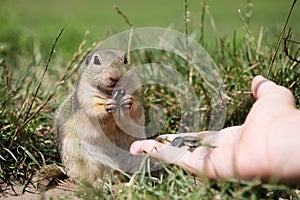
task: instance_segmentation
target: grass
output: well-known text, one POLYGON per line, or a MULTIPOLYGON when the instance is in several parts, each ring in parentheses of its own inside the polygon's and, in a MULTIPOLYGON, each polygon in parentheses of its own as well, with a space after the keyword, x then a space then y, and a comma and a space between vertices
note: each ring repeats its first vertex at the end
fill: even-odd
MULTIPOLYGON (((11 49, 20 50, 21 45, 23 50, 25 46, 33 50, 32 40, 39 42, 44 56, 48 53, 52 40, 56 37, 57 31, 64 27, 66 28, 64 34, 57 50, 65 54, 71 55, 77 48, 76 43, 80 43, 82 36, 86 30, 90 30, 90 41, 97 41, 105 38, 111 34, 120 32, 128 29, 128 27, 114 10, 112 6, 117 5, 128 15, 136 27, 169 27, 184 32, 184 1, 178 1, 175 3, 171 0, 158 1, 160 0, 148 1, 130 0, 125 2, 116 0, 100 2, 96 0, 89 0, 89 2, 82 0, 78 0, 75 2, 69 0, 59 1, 60 0, 47 1, 29 0, 25 2, 20 0, 14 1, 4 0, 0 2, 0 16, 1 20, 0 29, 0 42, 6 44, 11 49)), ((244 32, 240 18, 237 9, 241 9, 242 13, 246 13, 247 11, 245 2, 238 0, 228 0, 225 7, 222 0, 209 1, 208 8, 208 12, 205 18, 205 33, 204 38, 210 48, 214 48, 214 40, 225 35, 232 38, 235 30, 239 41, 244 36, 244 32), (215 24, 216 30, 211 27, 212 20, 215 24)), ((277 37, 275 29, 281 27, 283 23, 289 8, 289 2, 277 0, 267 0, 261 1, 257 0, 253 0, 252 14, 250 26, 254 36, 258 35, 260 27, 265 27, 265 31, 270 35, 277 37)), ((191 22, 191 33, 199 33, 199 27, 201 23, 202 1, 190 0, 189 7, 191 22)), ((300 18, 300 12, 294 12, 289 24, 294 28, 295 34, 300 32, 297 25, 300 18)))
MULTIPOLYGON (((86 53, 98 39, 101 27, 94 28, 99 21, 92 16, 81 16, 92 8, 98 10, 100 20, 105 16, 112 16, 113 10, 103 9, 103 13, 96 8, 94 0, 81 12, 80 4, 74 3, 77 9, 78 17, 55 1, 50 5, 44 4, 48 11, 44 13, 41 4, 28 3, 33 11, 48 20, 49 24, 34 18, 27 18, 21 8, 27 6, 22 2, 16 5, 14 15, 3 17, 13 9, 12 4, 8 1, 3 1, 1 9, 6 10, 1 14, 4 20, 1 24, 0 75, 0 88, 1 92, 0 101, 0 185, 15 185, 25 190, 35 170, 46 164, 60 164, 53 121, 57 108, 67 94, 71 92, 76 78, 76 72, 86 53), (56 44, 54 41, 60 28, 62 16, 68 25, 56 44), (83 30, 91 29, 91 34, 85 37, 83 30), (57 9, 57 15, 49 14, 57 9), (56 50, 54 54, 50 55, 50 50, 56 50), (23 24, 22 17, 28 22, 23 24), (76 27, 82 25, 80 30, 76 27), (52 44, 56 45, 51 49, 52 44)), ((250 84, 253 77, 259 74, 267 75, 282 27, 270 21, 266 21, 267 26, 259 30, 258 19, 264 20, 260 13, 271 12, 268 8, 270 4, 253 1, 255 7, 249 7, 249 11, 257 11, 247 18, 245 14, 246 9, 242 9, 241 15, 242 21, 238 14, 227 18, 234 20, 233 25, 222 27, 219 22, 221 15, 218 11, 217 1, 207 2, 208 9, 205 15, 203 46, 207 48, 219 68, 226 87, 227 105, 225 127, 242 124, 254 100, 250 92, 250 84), (216 35, 216 39, 208 36, 212 28, 211 24, 212 16, 219 31, 225 29, 224 33, 230 33, 232 37, 216 35), (258 4, 266 4, 263 11, 258 12, 262 7, 258 4)), ((174 166, 169 166, 163 182, 159 184, 136 180, 131 187, 126 188, 120 183, 114 188, 105 188, 99 191, 84 185, 78 195, 86 199, 146 199, 150 198, 159 199, 260 199, 288 198, 293 199, 299 198, 299 189, 283 185, 261 183, 258 179, 247 182, 232 180, 223 180, 209 181, 202 177, 196 179, 192 175, 187 175, 180 169, 174 166)), ((162 64, 170 61, 187 81, 191 77, 193 88, 201 98, 201 108, 203 113, 199 130, 207 129, 208 114, 211 107, 209 100, 204 98, 207 88, 199 74, 190 75, 190 71, 185 62, 172 54, 161 51, 149 51, 145 52, 137 51, 132 54, 132 61, 137 63, 153 62, 162 64)), ((269 77, 277 83, 289 88, 296 97, 296 105, 300 107, 300 70, 299 63, 285 55, 287 49, 290 57, 298 58, 299 44, 287 41, 289 45, 285 47, 282 41, 275 58, 269 77)), ((146 85, 144 92, 145 109, 158 102, 165 108, 167 121, 163 121, 164 126, 160 133, 174 133, 178 132, 180 107, 176 98, 170 89, 156 85, 146 85)), ((178 4, 162 4, 161 9, 158 2, 143 6, 157 8, 156 12, 165 12, 165 17, 158 18, 154 13, 150 18, 146 12, 142 18, 138 11, 127 13, 135 26, 144 25, 155 25, 159 21, 161 26, 166 26, 183 10, 184 2, 177 8, 178 4), (169 15, 166 12, 168 6, 174 7, 169 15), (143 17, 151 20, 147 22, 142 21, 143 17)), ((108 23, 104 19, 101 23, 104 29, 116 31, 128 27, 116 13, 108 23), (114 24, 123 24, 116 30, 114 24)), ((201 32, 195 22, 201 22, 199 12, 199 19, 195 15, 191 16, 192 23, 185 24, 187 33, 199 40, 201 32)), ((201 4, 190 1, 187 8, 193 14, 201 9, 201 4)), ((287 16, 288 6, 283 7, 281 2, 276 2, 280 16, 287 16)), ((122 8, 129 9, 129 5, 122 2, 116 2, 122 8)), ((292 15, 290 25, 294 23, 298 15, 292 15)), ((111 7, 112 3, 102 2, 104 7, 111 7)), ((132 9, 138 10, 139 3, 135 2, 132 9)), ((182 27, 174 25, 176 29, 183 30, 184 22, 182 27)), ((232 6, 245 8, 245 4, 232 6)), ((300 40, 292 36, 291 40, 300 40)), ((299 13, 295 7, 294 13, 299 13)))

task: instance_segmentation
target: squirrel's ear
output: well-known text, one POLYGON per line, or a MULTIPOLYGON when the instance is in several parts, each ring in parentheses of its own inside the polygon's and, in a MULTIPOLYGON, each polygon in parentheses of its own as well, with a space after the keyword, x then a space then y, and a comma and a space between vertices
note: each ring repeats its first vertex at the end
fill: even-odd
POLYGON ((85 65, 88 65, 90 62, 93 55, 93 53, 90 53, 86 56, 85 61, 85 65))

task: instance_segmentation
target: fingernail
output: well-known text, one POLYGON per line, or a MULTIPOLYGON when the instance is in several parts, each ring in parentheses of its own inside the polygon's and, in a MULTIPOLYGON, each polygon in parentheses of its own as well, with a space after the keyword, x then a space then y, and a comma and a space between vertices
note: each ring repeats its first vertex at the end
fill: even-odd
POLYGON ((143 142, 141 141, 136 141, 132 143, 130 147, 130 153, 134 155, 137 155, 141 153, 141 150, 143 142))
POLYGON ((269 81, 271 81, 267 79, 260 75, 258 76, 256 76, 253 80, 253 84, 252 82, 253 86, 252 84, 253 89, 252 89, 254 97, 257 98, 257 93, 260 86, 264 83, 269 81))

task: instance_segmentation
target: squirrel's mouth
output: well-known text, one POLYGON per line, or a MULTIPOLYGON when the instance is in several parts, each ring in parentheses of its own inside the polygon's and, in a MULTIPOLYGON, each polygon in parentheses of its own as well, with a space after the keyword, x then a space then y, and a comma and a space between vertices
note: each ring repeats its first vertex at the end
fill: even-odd
POLYGON ((100 86, 101 85, 96 86, 96 87, 99 92, 100 93, 104 95, 108 98, 111 98, 114 91, 122 89, 123 88, 118 87, 114 87, 117 85, 115 83, 114 85, 110 85, 100 86))
POLYGON ((124 84, 120 84, 118 79, 109 78, 107 79, 103 82, 98 83, 97 87, 96 85, 98 91, 102 94, 103 94, 107 97, 110 98, 112 95, 113 91, 122 89, 124 88, 124 84))
POLYGON ((113 90, 114 92, 114 87, 105 87, 97 86, 97 89, 100 93, 105 95, 109 97, 112 96, 113 90))
POLYGON ((105 82, 105 86, 108 88, 114 88, 117 84, 120 79, 119 77, 116 78, 110 77, 106 79, 105 82))

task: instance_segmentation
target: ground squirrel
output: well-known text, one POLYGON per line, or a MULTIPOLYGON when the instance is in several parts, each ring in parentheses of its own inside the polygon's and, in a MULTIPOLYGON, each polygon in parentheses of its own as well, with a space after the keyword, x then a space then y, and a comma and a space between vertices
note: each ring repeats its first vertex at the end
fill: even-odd
POLYGON ((62 161, 68 176, 73 180, 77 180, 93 184, 98 181, 103 179, 104 173, 109 171, 113 168, 119 169, 130 173, 139 168, 139 158, 132 156, 129 152, 130 145, 139 138, 145 138, 144 125, 144 115, 142 105, 140 99, 141 91, 134 88, 139 82, 137 75, 131 70, 123 51, 111 49, 93 51, 85 58, 85 66, 79 78, 78 84, 73 93, 63 104, 60 108, 56 118, 56 125, 62 161), (127 76, 123 79, 125 72, 127 76))

